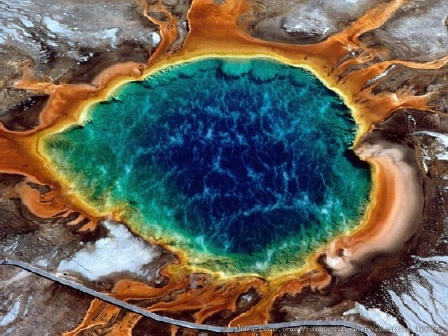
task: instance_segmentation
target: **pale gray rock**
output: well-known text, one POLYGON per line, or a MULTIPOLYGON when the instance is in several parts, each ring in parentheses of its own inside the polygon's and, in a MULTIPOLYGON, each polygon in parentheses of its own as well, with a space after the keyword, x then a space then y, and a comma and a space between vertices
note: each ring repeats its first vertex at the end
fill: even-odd
POLYGON ((311 0, 298 0, 292 1, 280 0, 274 1, 260 0, 261 8, 260 14, 254 19, 249 31, 255 36, 268 40, 279 40, 291 43, 305 44, 319 42, 342 30, 355 19, 361 16, 370 8, 385 1, 377 0, 321 0, 317 1, 311 0))
POLYGON ((365 34, 362 39, 374 48, 378 45, 384 46, 391 51, 390 58, 395 59, 396 58, 404 60, 426 62, 443 57, 448 55, 448 37, 447 16, 448 18, 447 4, 445 0, 415 0, 400 9, 395 16, 390 19, 381 27, 365 34))

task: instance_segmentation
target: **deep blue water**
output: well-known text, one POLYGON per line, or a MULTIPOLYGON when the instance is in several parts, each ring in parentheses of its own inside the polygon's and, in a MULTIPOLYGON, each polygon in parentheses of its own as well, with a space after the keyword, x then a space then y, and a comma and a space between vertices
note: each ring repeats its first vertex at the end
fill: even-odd
POLYGON ((309 73, 303 70, 266 60, 209 59, 175 66, 156 73, 144 81, 128 83, 106 101, 94 106, 86 125, 71 128, 46 140, 45 148, 51 159, 51 164, 80 191, 85 199, 99 208, 112 208, 119 204, 126 207, 126 220, 139 231, 148 236, 161 237, 182 248, 235 259, 239 271, 263 271, 276 264, 294 263, 294 259, 318 246, 336 234, 354 227, 362 214, 370 191, 370 170, 350 150, 356 127, 347 108, 335 93, 327 89, 309 73))

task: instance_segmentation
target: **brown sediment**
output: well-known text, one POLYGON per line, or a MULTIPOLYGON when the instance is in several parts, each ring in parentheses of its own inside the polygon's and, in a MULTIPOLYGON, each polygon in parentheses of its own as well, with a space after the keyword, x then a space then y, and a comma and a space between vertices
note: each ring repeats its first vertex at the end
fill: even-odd
MULTIPOLYGON (((42 82, 34 80, 26 68, 22 80, 16 82, 16 87, 42 94, 49 94, 50 98, 46 106, 39 116, 39 125, 29 131, 19 132, 10 131, 1 126, 1 130, 8 134, 15 134, 19 138, 34 134, 40 131, 43 133, 50 133, 54 131, 53 126, 57 129, 64 125, 70 125, 78 122, 83 111, 86 106, 94 102, 105 98, 107 89, 115 82, 125 79, 136 78, 140 77, 146 65, 132 62, 127 62, 114 65, 110 68, 105 70, 93 80, 91 84, 57 84, 50 82, 42 82)), ((34 139, 35 145, 37 146, 35 137, 34 139)))
POLYGON ((356 151, 359 156, 369 161, 373 166, 375 178, 373 201, 362 226, 347 236, 338 238, 330 243, 328 247, 323 251, 323 261, 332 271, 333 275, 346 278, 354 274, 372 258, 378 255, 394 253, 401 250, 406 242, 413 236, 419 225, 424 203, 421 180, 415 168, 406 159, 407 150, 404 146, 384 142, 372 144, 362 144, 356 151))
MULTIPOLYGON (((236 326, 269 322, 269 312, 275 298, 286 293, 297 294, 305 287, 318 292, 330 287, 334 276, 346 278, 356 273, 359 265, 367 262, 372 255, 396 251, 410 238, 417 228, 422 194, 414 168, 403 159, 403 148, 384 143, 361 144, 362 136, 374 123, 384 120, 400 107, 431 110, 428 106, 429 95, 415 95, 411 86, 399 92, 373 94, 373 90, 387 77, 386 71, 396 63, 410 68, 437 69, 447 64, 448 58, 426 63, 405 62, 397 60, 379 62, 375 51, 364 47, 359 39, 360 35, 385 23, 407 1, 397 0, 382 4, 371 10, 344 30, 319 43, 307 45, 295 45, 262 41, 245 33, 244 20, 239 26, 238 21, 250 8, 249 2, 230 0, 218 5, 214 0, 197 0, 192 3, 188 16, 190 31, 180 51, 173 50, 173 44, 178 37, 176 28, 177 20, 160 1, 153 5, 142 2, 146 17, 159 26, 162 39, 160 45, 147 64, 123 63, 107 68, 90 84, 59 84, 32 80, 32 74, 26 74, 16 87, 51 96, 39 118, 39 125, 31 130, 21 132, 0 128, 0 171, 24 176, 28 179, 16 188, 26 206, 37 216, 46 218, 65 215, 69 212, 77 212, 93 221, 88 228, 93 228, 98 220, 107 216, 90 207, 74 197, 65 182, 58 179, 39 153, 39 138, 81 121, 88 105, 104 99, 117 86, 131 80, 141 79, 157 70, 172 64, 207 57, 268 57, 311 70, 329 87, 338 92, 352 109, 354 117, 360 128, 356 143, 358 155, 365 158, 373 167, 374 188, 370 206, 363 222, 353 233, 340 237, 310 257, 307 264, 302 268, 266 281, 251 275, 225 279, 215 274, 207 276, 201 286, 193 287, 191 275, 195 271, 181 263, 166 270, 166 275, 170 280, 166 286, 159 289, 126 280, 118 282, 111 294, 124 300, 161 300, 147 306, 149 310, 161 312, 195 310, 191 317, 199 323, 221 311, 238 312, 235 303, 239 295, 254 287, 262 298, 249 309, 238 313, 228 324, 236 326), (43 194, 26 182, 51 186, 51 191, 43 194), (155 18, 151 13, 162 13, 166 19, 155 18)), ((75 335, 87 328, 106 323, 118 315, 118 309, 94 300, 84 320, 75 330, 65 335, 75 335)), ((120 324, 121 331, 128 332, 139 319, 131 314, 126 324, 120 324)))
POLYGON ((41 109, 44 107, 48 99, 48 95, 35 95, 31 96, 26 100, 9 107, 0 115, 0 121, 6 129, 16 131, 22 131, 33 128, 38 126, 39 122, 38 121, 41 109))
POLYGON ((67 199, 56 180, 42 165, 36 168, 36 161, 27 149, 24 140, 20 141, 5 137, 0 139, 0 149, 3 153, 0 157, 0 165, 2 173, 17 174, 24 176, 25 180, 16 185, 16 193, 21 197, 23 204, 27 206, 30 211, 37 216, 43 218, 50 218, 57 215, 64 216, 76 211, 76 208, 71 200, 67 199), (33 187, 32 184, 44 186, 51 186, 50 190, 45 192, 41 192, 33 187))
POLYGON ((106 303, 97 299, 94 299, 91 304, 82 323, 78 327, 71 331, 63 334, 65 336, 72 336, 77 335, 84 330, 88 328, 92 328, 101 325, 105 325, 111 318, 116 318, 120 311, 120 308, 106 303))

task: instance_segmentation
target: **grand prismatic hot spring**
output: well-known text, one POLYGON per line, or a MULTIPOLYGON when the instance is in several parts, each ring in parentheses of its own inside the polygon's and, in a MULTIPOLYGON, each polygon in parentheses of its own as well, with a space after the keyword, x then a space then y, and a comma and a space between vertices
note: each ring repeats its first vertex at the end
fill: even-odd
POLYGON ((351 149, 357 129, 349 110, 337 95, 305 70, 265 59, 210 58, 173 65, 152 74, 144 80, 127 83, 114 91, 107 100, 91 106, 80 125, 71 126, 58 133, 46 136, 40 146, 51 167, 83 201, 102 211, 121 211, 121 218, 138 234, 184 252, 190 265, 227 274, 254 273, 267 277, 302 266, 308 255, 337 235, 348 231, 360 223, 369 199, 371 179, 369 166, 355 155, 351 149))

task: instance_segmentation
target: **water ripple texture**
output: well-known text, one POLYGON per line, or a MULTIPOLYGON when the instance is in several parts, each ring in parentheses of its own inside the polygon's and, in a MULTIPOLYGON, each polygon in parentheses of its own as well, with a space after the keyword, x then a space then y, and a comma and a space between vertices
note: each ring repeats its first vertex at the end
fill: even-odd
POLYGON ((263 59, 205 59, 176 65, 155 73, 143 81, 128 83, 120 88, 106 101, 93 105, 86 122, 45 138, 44 149, 50 164, 85 201, 102 210, 124 209, 123 219, 138 233, 153 239, 161 239, 168 244, 186 251, 191 257, 190 264, 218 271, 235 272, 252 272, 265 275, 301 266, 306 255, 338 234, 348 231, 358 224, 367 203, 371 186, 369 166, 355 156, 350 148, 355 136, 356 127, 349 110, 335 93, 328 89, 308 71, 263 59))

